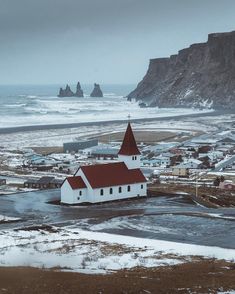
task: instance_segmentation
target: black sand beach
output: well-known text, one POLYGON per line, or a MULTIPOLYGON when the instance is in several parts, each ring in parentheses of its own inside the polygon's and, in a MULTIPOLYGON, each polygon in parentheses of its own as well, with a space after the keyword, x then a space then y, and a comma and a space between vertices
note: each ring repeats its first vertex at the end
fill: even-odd
MULTIPOLYGON (((103 125, 103 126, 111 124, 120 123, 125 123, 129 121, 127 120, 110 120, 108 121, 84 122, 77 123, 59 124, 36 125, 20 126, 16 127, 12 127, 0 128, 0 134, 6 134, 20 132, 36 131, 40 130, 59 129, 74 128, 82 126, 94 126, 103 125)), ((166 117, 147 118, 135 119, 131 119, 132 122, 148 122, 174 120, 178 120, 190 118, 195 118, 211 116, 216 116, 230 114, 234 114, 234 111, 232 111, 216 110, 216 111, 204 113, 199 113, 182 115, 166 117)))

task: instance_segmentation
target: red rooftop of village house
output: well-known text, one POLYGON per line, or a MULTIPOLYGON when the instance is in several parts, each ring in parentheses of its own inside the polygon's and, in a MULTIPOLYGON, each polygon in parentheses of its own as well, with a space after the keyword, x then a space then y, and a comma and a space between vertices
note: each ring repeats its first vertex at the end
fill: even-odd
POLYGON ((73 190, 78 189, 86 188, 86 185, 81 177, 82 176, 75 176, 73 177, 68 177, 67 180, 73 190))
POLYGON ((138 149, 130 123, 128 123, 128 124, 123 141, 123 142, 120 149, 118 154, 123 155, 139 155, 140 153, 139 149, 138 149))
POLYGON ((129 170, 124 162, 118 162, 116 163, 102 164, 86 166, 82 166, 81 169, 90 184, 92 188, 97 188, 115 186, 133 184, 138 183, 142 183, 146 182, 146 179, 142 173, 140 169, 135 169, 129 170))

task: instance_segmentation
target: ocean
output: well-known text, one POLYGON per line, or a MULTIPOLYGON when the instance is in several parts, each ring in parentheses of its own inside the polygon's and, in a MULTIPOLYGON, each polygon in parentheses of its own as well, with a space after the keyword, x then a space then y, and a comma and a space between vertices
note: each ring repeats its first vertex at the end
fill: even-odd
MULTIPOLYGON (((119 120, 127 119, 130 113, 131 119, 142 118, 147 118, 173 116, 185 114, 202 112, 196 109, 192 109, 170 108, 166 109, 150 108, 140 108, 135 101, 129 102, 124 97, 134 89, 136 85, 100 85, 104 94, 104 98, 91 98, 89 95, 93 89, 93 85, 82 85, 85 96, 84 98, 71 97, 67 98, 57 98, 60 85, 22 85, 18 86, 14 85, 11 86, 0 86, 0 128, 9 127, 40 125, 60 124, 85 122, 119 120)), ((76 85, 71 85, 71 88, 74 92, 76 85)))

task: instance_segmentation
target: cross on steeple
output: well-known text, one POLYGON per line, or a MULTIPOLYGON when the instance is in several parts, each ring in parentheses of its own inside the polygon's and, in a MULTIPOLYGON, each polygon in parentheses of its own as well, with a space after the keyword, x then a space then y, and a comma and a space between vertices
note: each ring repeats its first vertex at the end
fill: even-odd
POLYGON ((128 121, 130 124, 130 120, 131 116, 129 112, 128 117, 128 121))

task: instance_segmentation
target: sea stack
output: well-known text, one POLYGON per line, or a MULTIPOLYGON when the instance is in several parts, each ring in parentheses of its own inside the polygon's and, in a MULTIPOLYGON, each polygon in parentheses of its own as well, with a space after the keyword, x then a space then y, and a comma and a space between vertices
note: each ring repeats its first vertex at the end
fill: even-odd
POLYGON ((73 97, 75 95, 71 89, 70 88, 68 84, 67 84, 65 89, 61 88, 60 89, 58 97, 73 97))
POLYGON ((100 85, 95 83, 94 86, 94 88, 91 94, 90 93, 90 97, 103 97, 103 94, 100 88, 100 85))
POLYGON ((78 97, 84 97, 83 90, 81 88, 80 82, 77 83, 77 84, 75 96, 78 97))

